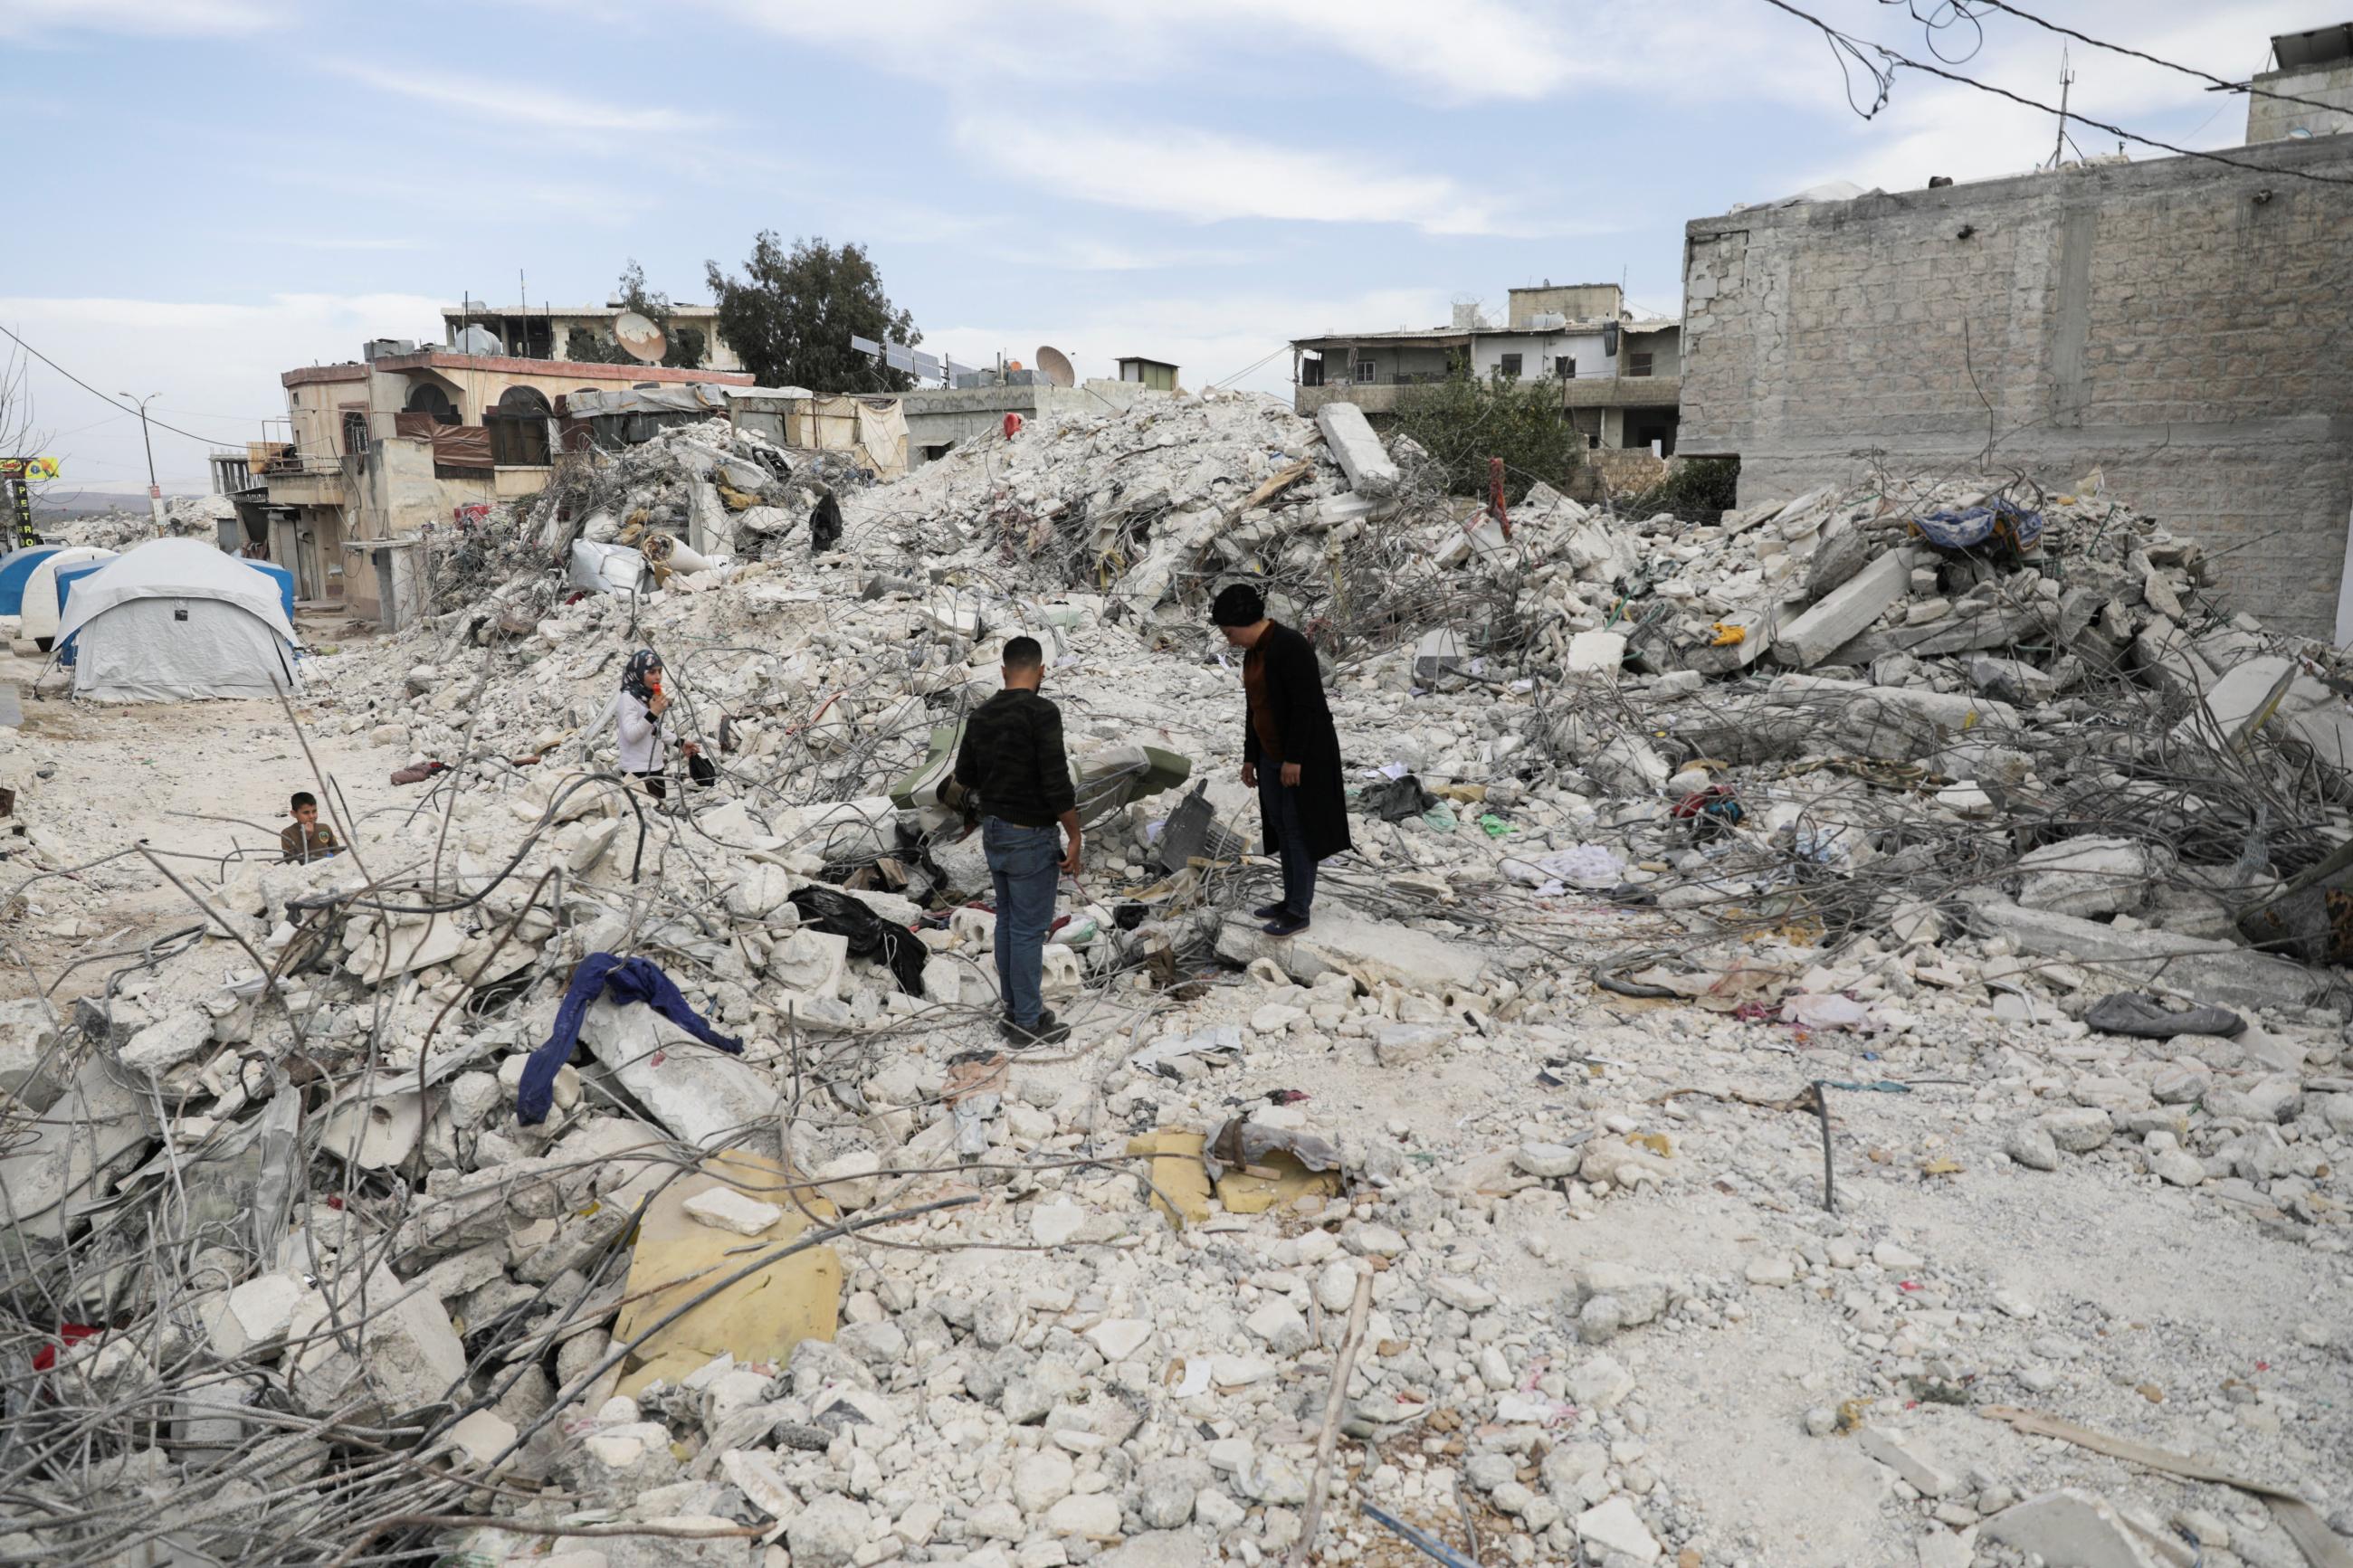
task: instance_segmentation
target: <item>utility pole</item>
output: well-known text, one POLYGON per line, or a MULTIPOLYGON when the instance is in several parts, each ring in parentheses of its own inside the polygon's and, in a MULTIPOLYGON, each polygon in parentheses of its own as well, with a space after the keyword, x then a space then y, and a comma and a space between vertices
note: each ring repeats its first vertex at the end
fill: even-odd
POLYGON ((150 479, 149 493, 151 515, 157 535, 162 536, 165 531, 164 510, 153 458, 152 438, 149 429, 146 405, 155 395, 135 400, 126 392, 118 392, 118 397, 136 402, 141 422, 150 479))

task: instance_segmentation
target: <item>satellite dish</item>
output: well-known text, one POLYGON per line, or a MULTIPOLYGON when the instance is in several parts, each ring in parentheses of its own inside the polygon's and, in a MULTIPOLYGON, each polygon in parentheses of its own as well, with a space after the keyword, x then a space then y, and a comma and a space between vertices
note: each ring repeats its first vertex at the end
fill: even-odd
POLYGON ((1059 350, 1050 345, 1041 345, 1037 349, 1035 357, 1037 364, 1050 384, 1060 387, 1071 387, 1075 385, 1075 371, 1069 358, 1059 350))
POLYGON ((624 311, 616 320, 613 330, 619 345, 634 358, 646 363, 656 363, 662 357, 666 348, 665 335, 651 321, 637 311, 624 311))

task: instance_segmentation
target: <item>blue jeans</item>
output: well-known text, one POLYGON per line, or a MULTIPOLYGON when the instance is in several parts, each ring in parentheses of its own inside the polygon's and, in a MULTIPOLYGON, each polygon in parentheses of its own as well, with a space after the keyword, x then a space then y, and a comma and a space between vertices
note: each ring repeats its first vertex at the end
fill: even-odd
POLYGON ((993 880, 996 904, 995 954, 1001 999, 1007 1015, 1018 1027, 1035 1027, 1041 1014, 1042 951, 1055 909, 1061 837, 1054 827, 1022 827, 991 816, 983 818, 983 845, 993 880))
POLYGON ((1280 855, 1282 868, 1283 907, 1293 915, 1303 920, 1310 916, 1316 881, 1316 861, 1307 847, 1298 804, 1298 786, 1283 786, 1280 782, 1280 767, 1265 766, 1259 771, 1259 789, 1265 823, 1273 840, 1267 847, 1280 855))

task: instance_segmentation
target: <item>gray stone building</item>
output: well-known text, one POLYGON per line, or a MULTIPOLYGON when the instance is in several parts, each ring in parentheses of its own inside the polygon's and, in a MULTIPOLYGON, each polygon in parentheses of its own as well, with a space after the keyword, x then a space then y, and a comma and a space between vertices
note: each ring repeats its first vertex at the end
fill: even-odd
POLYGON ((2275 37, 2272 41, 2273 68, 2251 79, 2256 95, 2250 95, 2247 142, 2325 136, 2353 131, 2353 22, 2275 37))
POLYGON ((2353 513, 2353 134, 2275 140, 2230 152, 2245 168, 2189 157, 2078 164, 2021 176, 1829 202, 1748 207, 1686 225, 1681 451, 1739 458, 1742 502, 1799 492, 1881 462, 1897 469, 2028 475, 2063 490, 2097 467, 2116 494, 2201 539, 2232 600, 2282 627, 2344 640, 2353 623, 2340 605, 2353 513))

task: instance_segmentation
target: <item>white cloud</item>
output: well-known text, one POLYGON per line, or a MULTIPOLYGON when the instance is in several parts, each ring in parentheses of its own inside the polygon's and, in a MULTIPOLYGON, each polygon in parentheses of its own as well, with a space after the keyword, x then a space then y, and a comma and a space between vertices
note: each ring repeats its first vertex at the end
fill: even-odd
POLYGON ((249 33, 282 25, 297 14, 295 6, 272 0, 0 0, 0 37, 36 38, 78 31, 167 37, 227 36, 249 33))
POLYGON ((1248 61, 1298 73, 1342 61, 1372 68, 1428 95, 1448 100, 1528 99, 1542 96, 1574 78, 1606 73, 1609 62, 1584 51, 1554 6, 1499 0, 1198 0, 1176 5, 1137 5, 1124 0, 1006 0, 982 8, 956 0, 902 0, 861 8, 810 5, 802 0, 706 0, 719 14, 794 41, 851 52, 865 70, 923 79, 968 100, 985 86, 1007 82, 1064 87, 1075 82, 1165 81, 1178 68, 1211 68, 1237 59, 1236 38, 1249 37, 1248 61))
POLYGON ((635 106, 626 96, 578 97, 511 82, 454 75, 436 67, 423 65, 392 68, 353 59, 322 62, 332 71, 375 89, 484 120, 522 125, 595 142, 625 136, 667 137, 706 132, 720 123, 716 117, 657 106, 635 106))
POLYGON ((1438 234, 1477 234, 1498 231, 1488 205, 1443 176, 1383 172, 1365 161, 1170 126, 1134 132, 1061 121, 1039 123, 973 115, 958 124, 957 138, 967 152, 996 165, 999 172, 1082 200, 1171 215, 1203 223, 1240 218, 1401 223, 1438 234))
MULTIPOLYGON (((153 416, 227 448, 267 437, 262 421, 285 414, 281 373, 298 366, 356 359, 363 341, 385 335, 439 339, 438 300, 420 295, 295 293, 276 295, 266 304, 107 297, 0 297, 0 322, 100 392, 154 393, 153 416)), ((36 425, 47 431, 74 431, 48 450, 62 460, 60 488, 144 489, 145 460, 137 420, 101 419, 106 403, 36 361, 27 373, 36 425)), ((211 444, 159 428, 153 433, 156 469, 167 493, 208 489, 206 457, 211 444)))

